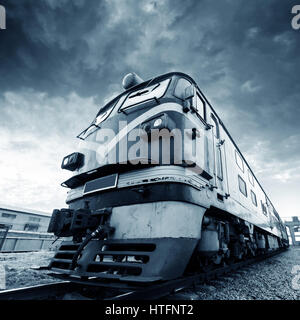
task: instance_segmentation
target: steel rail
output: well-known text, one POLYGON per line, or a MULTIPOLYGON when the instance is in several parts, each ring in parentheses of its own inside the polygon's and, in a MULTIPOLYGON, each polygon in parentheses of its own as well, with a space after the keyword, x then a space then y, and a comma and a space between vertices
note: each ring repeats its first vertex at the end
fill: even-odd
POLYGON ((115 301, 120 300, 153 300, 165 297, 169 295, 180 291, 216 278, 220 276, 224 275, 241 268, 264 260, 278 254, 282 253, 286 249, 278 249, 278 250, 243 261, 215 269, 208 272, 203 273, 199 273, 195 275, 188 276, 158 284, 150 286, 149 287, 134 291, 132 291, 109 298, 103 300, 111 300, 115 301))
MULTIPOLYGON (((236 263, 235 263, 206 272, 186 276, 181 278, 147 286, 137 287, 128 286, 120 287, 100 282, 99 285, 103 290, 108 289, 120 289, 119 293, 112 296, 104 296, 102 300, 118 301, 123 300, 154 300, 159 299, 180 291, 216 278, 252 264, 262 261, 273 256, 281 253, 287 249, 279 249, 277 250, 236 263)), ((68 300, 68 297, 63 297, 68 293, 79 293, 82 288, 93 287, 98 286, 96 283, 89 283, 88 281, 75 283, 71 281, 61 281, 48 284, 39 285, 22 288, 0 291, 0 300, 68 300)), ((77 300, 84 300, 85 297, 78 295, 74 297, 77 300)))
POLYGON ((26 287, 7 290, 0 291, 0 300, 57 300, 57 298, 62 297, 67 293, 76 291, 79 288, 75 284, 68 281, 60 281, 62 282, 57 282, 46 284, 32 286, 26 287))

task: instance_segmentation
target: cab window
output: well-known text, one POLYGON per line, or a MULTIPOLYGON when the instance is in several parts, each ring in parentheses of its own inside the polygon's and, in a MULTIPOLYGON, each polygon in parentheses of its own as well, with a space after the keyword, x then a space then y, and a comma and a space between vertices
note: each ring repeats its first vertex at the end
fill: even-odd
POLYGON ((215 139, 220 139, 219 125, 217 120, 215 116, 213 115, 215 114, 211 114, 211 118, 213 122, 213 130, 214 136, 217 138, 215 139))
POLYGON ((184 78, 180 78, 177 83, 175 88, 174 95, 176 97, 182 100, 184 99, 184 97, 185 91, 187 87, 191 86, 191 83, 187 80, 184 78))
POLYGON ((203 101, 200 97, 198 93, 197 92, 196 99, 196 105, 197 113, 202 117, 200 118, 205 119, 205 105, 203 101))

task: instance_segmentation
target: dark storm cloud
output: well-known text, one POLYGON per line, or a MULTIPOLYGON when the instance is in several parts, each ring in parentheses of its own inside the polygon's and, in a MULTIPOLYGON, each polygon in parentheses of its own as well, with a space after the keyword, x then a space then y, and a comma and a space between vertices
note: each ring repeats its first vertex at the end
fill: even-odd
POLYGON ((135 71, 145 79, 174 70, 186 72, 194 78, 212 103, 241 149, 249 158, 251 164, 261 172, 260 177, 271 168, 281 176, 290 177, 292 168, 300 168, 299 128, 300 74, 300 32, 291 28, 291 8, 299 1, 265 0, 242 1, 238 0, 213 1, 209 0, 139 0, 38 0, 1 1, 7 12, 7 30, 0 30, 0 129, 5 129, 4 135, 7 140, 15 134, 5 148, 25 150, 40 148, 38 139, 43 139, 47 146, 59 141, 59 156, 63 153, 62 141, 68 141, 91 121, 103 99, 121 91, 121 77, 128 72, 135 71), (29 136, 23 141, 16 136, 22 133, 29 136), (30 141, 30 135, 38 140, 30 141))
POLYGON ((1 33, 1 49, 0 56, 1 60, 0 71, 5 76, 1 77, 1 90, 13 90, 24 87, 34 88, 39 91, 48 92, 55 94, 62 94, 71 89, 86 88, 82 80, 91 80, 89 72, 81 62, 88 49, 84 36, 100 22, 105 22, 105 10, 98 1, 89 0, 90 5, 85 5, 85 1, 43 1, 22 0, 14 2, 8 1, 4 3, 7 13, 7 30, 1 33), (97 11, 95 7, 98 2, 97 11))
MULTIPOLYGON (((246 2, 240 1, 176 1, 110 1, 88 0, 67 1, 43 0, 20 0, 18 1, 2 1, 6 7, 8 18, 6 31, 1 33, 0 69, 2 90, 12 90, 22 87, 29 87, 57 95, 66 93, 73 90, 82 95, 95 95, 109 83, 119 81, 122 74, 135 67, 147 78, 174 69, 179 69, 190 73, 204 86, 209 87, 211 83, 229 76, 241 83, 251 80, 262 82, 271 77, 275 82, 282 81, 282 76, 291 78, 286 85, 287 93, 292 92, 298 85, 296 72, 292 72, 299 47, 296 33, 290 26, 292 1, 267 0, 246 2), (275 36, 279 36, 278 42, 274 41, 275 36)), ((266 96, 279 92, 266 84, 266 96)))

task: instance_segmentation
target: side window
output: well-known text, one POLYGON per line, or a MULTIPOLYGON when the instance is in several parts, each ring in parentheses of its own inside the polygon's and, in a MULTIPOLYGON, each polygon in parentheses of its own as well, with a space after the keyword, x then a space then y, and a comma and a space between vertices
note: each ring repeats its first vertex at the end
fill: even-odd
POLYGON ((257 200, 256 195, 251 189, 251 199, 253 204, 257 207, 257 200))
POLYGON ((242 171, 243 173, 244 171, 244 164, 242 159, 240 155, 237 151, 236 149, 235 151, 235 156, 236 162, 238 166, 242 171))
POLYGON ((198 93, 197 92, 196 100, 197 108, 197 112, 201 117, 201 118, 205 120, 205 105, 203 101, 200 97, 198 93))
POLYGON ((265 205, 261 200, 261 205, 263 214, 267 216, 267 210, 265 205))
POLYGON ((215 116, 213 115, 215 114, 211 114, 211 118, 213 122, 213 130, 214 136, 218 139, 220 139, 219 125, 217 120, 215 116))
POLYGON ((174 93, 174 96, 178 98, 183 100, 184 95, 185 91, 185 89, 191 85, 191 83, 187 80, 183 78, 180 78, 177 83, 176 86, 174 93))
POLYGON ((246 197, 247 197, 247 189, 246 182, 241 178, 242 177, 238 175, 239 187, 240 192, 246 197))
POLYGON ((254 180, 253 176, 248 168, 248 176, 249 182, 250 182, 253 187, 254 185, 254 180))
POLYGON ((14 219, 18 216, 15 214, 2 213, 2 216, 3 218, 14 219))
POLYGON ((24 230, 25 231, 34 231, 34 232, 38 231, 39 227, 39 225, 37 224, 33 224, 27 223, 26 225, 25 223, 24 230))

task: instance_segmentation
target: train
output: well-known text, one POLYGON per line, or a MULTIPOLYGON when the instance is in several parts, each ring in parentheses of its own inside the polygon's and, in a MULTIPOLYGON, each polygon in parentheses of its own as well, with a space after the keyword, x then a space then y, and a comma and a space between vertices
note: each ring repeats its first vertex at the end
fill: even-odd
POLYGON ((288 237, 284 223, 241 152, 218 115, 195 81, 187 73, 173 72, 158 76, 145 81, 133 72, 124 77, 122 83, 124 91, 101 108, 89 126, 77 136, 79 140, 78 148, 63 159, 61 168, 74 173, 61 185, 69 189, 66 201, 68 208, 54 209, 48 230, 58 237, 68 237, 59 247, 50 263, 49 268, 55 274, 73 281, 90 281, 148 284, 179 278, 191 273, 204 271, 289 246, 288 237))

